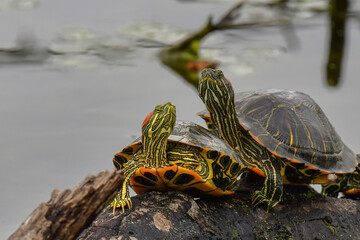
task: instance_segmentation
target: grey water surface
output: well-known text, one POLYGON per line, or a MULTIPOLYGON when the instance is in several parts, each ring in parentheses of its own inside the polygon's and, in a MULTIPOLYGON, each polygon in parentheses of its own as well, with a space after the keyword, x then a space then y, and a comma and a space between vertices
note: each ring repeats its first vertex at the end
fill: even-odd
MULTIPOLYGON (((195 114, 204 107, 194 87, 162 65, 157 56, 161 46, 178 40, 192 30, 196 30, 205 23, 209 14, 220 15, 232 6, 235 1, 201 1, 192 3, 185 1, 140 0, 108 1, 85 0, 35 1, 17 1, 17 6, 6 0, 0 6, 0 48, 5 49, 0 56, 0 238, 7 238, 41 202, 48 200, 53 189, 72 188, 89 174, 95 174, 104 169, 113 170, 112 157, 140 134, 141 124, 147 114, 157 105, 170 101, 176 105, 178 119, 188 120, 203 124, 195 114), (9 49, 19 47, 22 35, 28 47, 23 55, 14 55, 9 49), (152 39, 146 42, 148 47, 140 46, 138 39, 152 39)), ((291 40, 281 27, 235 30, 211 34, 204 42, 204 55, 219 60, 221 69, 231 81, 236 92, 262 88, 285 88, 306 92, 320 105, 346 144, 356 152, 360 152, 360 64, 360 22, 354 18, 347 21, 347 41, 342 79, 338 87, 328 87, 324 78, 324 67, 326 63, 328 40, 328 18, 326 14, 312 16, 313 12, 305 11, 298 14, 293 32, 295 40, 291 40)), ((247 9, 248 16, 266 16, 274 14, 271 10, 262 11, 254 7, 247 9)))

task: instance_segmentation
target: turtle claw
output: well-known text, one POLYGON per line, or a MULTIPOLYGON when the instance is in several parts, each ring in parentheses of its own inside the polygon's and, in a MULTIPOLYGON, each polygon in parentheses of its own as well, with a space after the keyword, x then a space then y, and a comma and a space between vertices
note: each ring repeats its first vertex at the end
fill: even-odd
POLYGON ((115 213, 115 209, 120 207, 122 208, 122 212, 124 212, 125 207, 128 206, 130 210, 131 207, 132 209, 132 202, 130 197, 126 196, 127 197, 122 197, 120 191, 119 191, 116 196, 110 204, 111 207, 113 207, 113 214, 115 213))
POLYGON ((124 212, 124 208, 128 205, 129 209, 132 208, 132 203, 129 192, 129 183, 131 178, 138 167, 138 165, 132 164, 134 163, 130 160, 124 170, 125 179, 120 189, 113 200, 110 204, 111 207, 113 207, 113 213, 115 213, 115 209, 120 207, 122 208, 122 212, 124 212))
POLYGON ((281 200, 277 200, 269 199, 262 193, 263 192, 258 190, 254 192, 252 196, 252 204, 255 206, 262 204, 260 205, 265 205, 267 208, 267 212, 269 212, 269 210, 275 207, 280 201, 281 200))

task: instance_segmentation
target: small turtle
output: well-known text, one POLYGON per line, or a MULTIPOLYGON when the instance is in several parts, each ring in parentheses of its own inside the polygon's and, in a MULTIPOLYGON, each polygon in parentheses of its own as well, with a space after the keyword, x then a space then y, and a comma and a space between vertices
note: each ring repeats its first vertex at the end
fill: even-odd
POLYGON ((153 190, 161 191, 178 190, 185 191, 195 197, 210 195, 216 196, 234 194, 230 190, 235 184, 238 176, 243 168, 237 155, 225 141, 212 134, 206 129, 200 126, 190 122, 179 122, 175 124, 176 114, 174 105, 168 103, 164 105, 158 105, 145 119, 142 125, 142 136, 132 144, 126 147, 120 152, 115 155, 113 162, 116 168, 122 169, 125 179, 121 189, 111 204, 114 209, 119 207, 132 206, 128 188, 129 183, 134 191, 139 194, 153 190))
POLYGON ((210 128, 214 128, 220 137, 228 142, 237 152, 242 161, 253 171, 265 177, 263 188, 252 195, 252 201, 255 206, 261 203, 266 204, 268 210, 274 207, 281 199, 283 192, 283 184, 301 185, 315 183, 323 184, 328 183, 336 179, 335 173, 340 176, 353 173, 359 161, 355 154, 344 144, 319 106, 306 94, 294 91, 276 89, 241 92, 234 97, 234 92, 231 84, 220 70, 206 69, 201 72, 201 79, 198 86, 199 95, 205 104, 207 109, 211 113, 200 113, 210 128))

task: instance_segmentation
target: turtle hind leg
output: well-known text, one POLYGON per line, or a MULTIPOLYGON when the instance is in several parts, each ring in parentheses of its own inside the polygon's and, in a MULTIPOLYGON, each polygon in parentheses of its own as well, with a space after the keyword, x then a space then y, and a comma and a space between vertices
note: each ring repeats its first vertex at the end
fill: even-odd
POLYGON ((124 181, 121 188, 113 200, 110 204, 111 207, 113 207, 113 212, 114 214, 116 208, 120 208, 121 207, 124 213, 124 209, 127 205, 130 209, 132 206, 132 202, 130 197, 129 190, 130 180, 135 172, 140 166, 134 161, 129 161, 126 167, 124 168, 123 173, 125 177, 124 181))
POLYGON ((265 175, 265 179, 264 184, 261 191, 258 190, 253 193, 252 198, 252 204, 256 206, 257 205, 265 205, 267 209, 267 212, 278 204, 281 200, 283 193, 283 185, 279 162, 281 160, 275 159, 271 159, 263 161, 263 165, 262 170, 265 175))

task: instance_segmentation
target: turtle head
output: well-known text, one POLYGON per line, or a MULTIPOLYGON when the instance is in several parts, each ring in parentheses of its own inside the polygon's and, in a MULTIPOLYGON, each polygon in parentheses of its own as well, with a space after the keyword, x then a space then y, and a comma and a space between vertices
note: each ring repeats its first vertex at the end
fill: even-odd
POLYGON ((241 131, 239 121, 236 114, 234 99, 234 93, 233 88, 229 80, 226 79, 222 71, 218 70, 208 69, 204 69, 201 73, 201 79, 199 83, 198 88, 199 95, 202 100, 206 106, 207 109, 210 113, 212 123, 215 125, 216 129, 221 137, 229 143, 231 147, 238 149, 240 148, 241 140, 239 136, 241 131))
POLYGON ((146 117, 142 125, 142 136, 148 138, 155 142, 157 139, 168 138, 172 131, 174 127, 176 119, 176 109, 174 105, 170 103, 167 103, 163 105, 157 105, 153 111, 146 117))
POLYGON ((234 100, 234 92, 230 81, 226 79, 222 71, 220 70, 208 69, 204 69, 201 73, 200 81, 198 85, 198 89, 199 95, 202 100, 210 112, 226 112, 228 108, 233 106, 234 100))
POLYGON ((156 106, 154 110, 146 117, 142 125, 142 142, 143 150, 147 163, 148 164, 153 167, 160 167, 164 165, 166 161, 166 154, 167 140, 171 133, 174 127, 176 119, 176 110, 175 106, 170 103, 165 104, 156 106))

